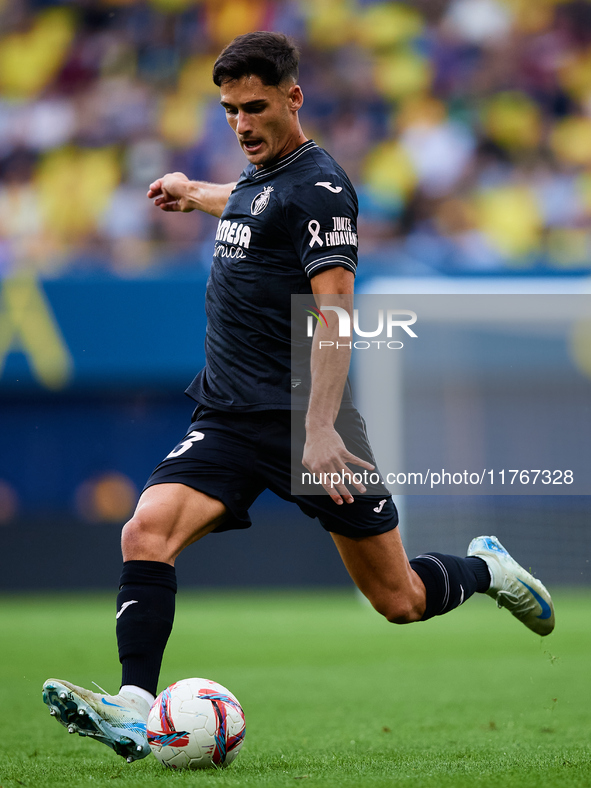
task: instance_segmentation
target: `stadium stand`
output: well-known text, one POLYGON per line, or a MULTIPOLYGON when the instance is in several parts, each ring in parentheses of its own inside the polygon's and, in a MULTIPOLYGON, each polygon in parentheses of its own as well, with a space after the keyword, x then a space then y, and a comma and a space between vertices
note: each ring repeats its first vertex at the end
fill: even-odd
POLYGON ((423 0, 407 3, 336 0, 149 0, 88 0, 78 3, 24 0, 0 3, 0 274, 31 270, 47 277, 105 271, 124 278, 151 275, 156 271, 208 265, 214 223, 202 217, 166 216, 152 209, 145 197, 146 183, 166 170, 182 170, 195 178, 229 181, 245 164, 220 111, 210 75, 214 55, 236 34, 255 29, 276 29, 295 36, 305 53, 301 78, 306 98, 303 120, 307 131, 346 168, 360 193, 362 253, 368 270, 403 274, 487 272, 575 272, 589 269, 591 194, 591 150, 587 143, 591 129, 591 4, 586 1, 529 3, 523 0, 423 0))

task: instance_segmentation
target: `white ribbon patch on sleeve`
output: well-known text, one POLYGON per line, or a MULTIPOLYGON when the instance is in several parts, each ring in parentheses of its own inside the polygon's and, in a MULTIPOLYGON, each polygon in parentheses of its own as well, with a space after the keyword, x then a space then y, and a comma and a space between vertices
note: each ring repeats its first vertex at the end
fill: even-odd
POLYGON ((311 220, 308 224, 308 229, 312 237, 309 243, 310 248, 312 248, 316 242, 321 248, 323 246, 323 242, 319 234, 320 227, 320 223, 316 220, 311 220))

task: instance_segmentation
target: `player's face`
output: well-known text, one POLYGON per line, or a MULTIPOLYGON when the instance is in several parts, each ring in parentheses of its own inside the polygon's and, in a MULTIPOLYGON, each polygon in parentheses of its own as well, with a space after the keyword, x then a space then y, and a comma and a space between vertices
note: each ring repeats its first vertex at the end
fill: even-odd
POLYGON ((237 80, 227 80, 221 86, 221 103, 225 110, 227 119, 249 161, 259 168, 290 152, 305 140, 300 128, 297 113, 303 102, 303 97, 300 87, 290 82, 276 87, 265 85, 258 76, 245 76, 237 80))

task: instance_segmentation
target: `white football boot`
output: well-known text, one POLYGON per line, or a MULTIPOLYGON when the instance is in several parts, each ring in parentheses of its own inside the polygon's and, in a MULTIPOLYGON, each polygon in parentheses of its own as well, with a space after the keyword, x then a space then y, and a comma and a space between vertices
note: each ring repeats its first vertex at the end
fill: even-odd
POLYGON ((150 707, 147 701, 127 691, 113 696, 90 691, 62 680, 50 679, 43 684, 43 701, 49 707, 51 715, 67 728, 70 734, 77 733, 82 736, 87 736, 105 744, 126 759, 128 763, 146 757, 150 752, 146 731, 146 723, 150 707))
POLYGON ((529 628, 538 634, 544 636, 550 634, 554 628, 555 622, 554 610, 550 594, 542 583, 523 568, 513 559, 495 536, 481 536, 472 540, 466 555, 478 557, 486 562, 491 578, 491 585, 486 593, 495 599, 499 608, 505 607, 529 628))

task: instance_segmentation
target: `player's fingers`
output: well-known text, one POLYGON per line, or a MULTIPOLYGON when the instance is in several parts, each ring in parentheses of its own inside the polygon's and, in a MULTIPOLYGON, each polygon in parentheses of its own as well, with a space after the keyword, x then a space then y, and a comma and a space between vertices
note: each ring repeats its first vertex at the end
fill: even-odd
MULTIPOLYGON (((353 474, 343 460, 342 464, 338 459, 334 459, 329 463, 307 463, 303 458, 302 465, 318 477, 321 485, 325 490, 337 504, 343 504, 343 498, 346 503, 351 503, 355 500, 344 482, 350 483, 361 493, 365 493, 366 489, 361 480, 356 481, 353 474)), ((356 461, 359 460, 353 455, 349 455, 356 461)))
POLYGON ((322 485, 331 498, 335 504, 339 505, 343 505, 343 499, 339 493, 334 488, 324 485, 322 485))
MULTIPOLYGON (((341 457, 333 460, 327 472, 332 484, 343 487, 341 491, 344 494, 346 502, 351 503, 354 499, 345 486, 345 481, 356 489, 359 493, 363 494, 367 492, 367 489, 363 483, 361 474, 353 471, 348 467, 351 464, 359 466, 369 471, 374 470, 375 466, 346 451, 341 457)), ((327 465, 323 465, 323 470, 327 469, 327 465)))
POLYGON ((162 183, 161 179, 159 179, 150 184, 148 192, 148 197, 152 197, 158 194, 162 193, 162 183))
POLYGON ((354 478, 352 478, 351 483, 355 488, 357 491, 363 494, 367 491, 366 488, 361 481, 356 482, 354 478))
POLYGON ((322 484, 324 488, 335 502, 340 505, 344 502, 351 503, 355 500, 345 484, 343 483, 341 474, 337 472, 338 473, 329 474, 326 484, 322 484))
POLYGON ((365 469, 370 471, 375 469, 374 465, 348 452, 345 456, 345 462, 348 464, 353 464, 361 467, 365 469))
POLYGON ((340 479, 340 475, 336 473, 334 474, 319 472, 319 476, 322 481, 320 482, 322 487, 336 504, 340 506, 343 502, 343 499, 336 484, 337 478, 340 479))
POLYGON ((354 502, 354 498, 348 491, 342 495, 343 499, 345 503, 350 504, 354 502))
MULTIPOLYGON (((354 498, 347 487, 344 484, 339 487, 339 491, 346 503, 352 503, 354 500, 354 498)), ((352 481, 353 485, 359 492, 364 493, 366 490, 363 484, 357 484, 352 481)))
MULTIPOLYGON (((362 475, 349 469, 346 465, 346 470, 343 472, 347 474, 347 480, 358 492, 363 494, 367 492, 367 490, 362 480, 362 475)), ((359 459, 354 457, 354 460, 348 459, 345 461, 348 463, 359 464, 359 459)), ((374 467, 370 465, 366 470, 370 470, 374 467)))
POLYGON ((174 211, 180 211, 180 206, 178 200, 173 200, 167 196, 159 196, 154 202, 154 206, 158 207, 167 212, 174 211))
POLYGON ((350 470, 344 462, 340 467, 335 466, 333 470, 329 475, 331 481, 348 503, 353 502, 353 497, 349 491, 348 486, 352 485, 359 493, 366 493, 366 488, 363 483, 360 474, 357 474, 350 470), (358 479, 354 478, 357 475, 358 479))

